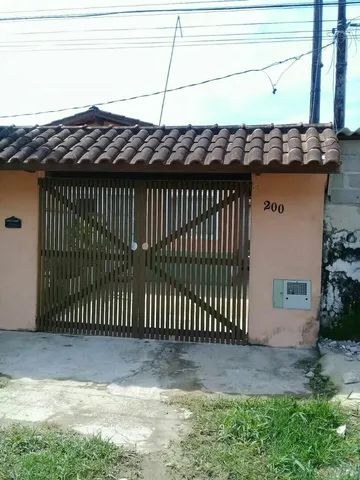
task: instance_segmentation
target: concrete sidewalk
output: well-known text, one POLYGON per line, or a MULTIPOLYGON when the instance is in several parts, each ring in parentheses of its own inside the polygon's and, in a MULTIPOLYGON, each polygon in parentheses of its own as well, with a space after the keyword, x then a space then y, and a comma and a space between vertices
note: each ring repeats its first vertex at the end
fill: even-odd
POLYGON ((356 360, 349 361, 349 358, 345 356, 343 352, 335 352, 323 349, 322 352, 321 363, 323 375, 329 377, 338 389, 338 393, 334 396, 333 400, 339 402, 344 406, 359 413, 360 411, 360 361, 356 360))
POLYGON ((0 422, 49 422, 68 427, 84 433, 99 433, 119 444, 125 444, 145 452, 159 451, 176 438, 186 426, 187 412, 168 403, 167 400, 175 395, 199 391, 208 393, 235 394, 309 394, 308 381, 298 363, 316 357, 315 351, 304 349, 281 349, 252 346, 237 346, 175 343, 163 341, 60 335, 20 332, 0 332, 0 374, 11 378, 5 388, 0 388, 0 422))

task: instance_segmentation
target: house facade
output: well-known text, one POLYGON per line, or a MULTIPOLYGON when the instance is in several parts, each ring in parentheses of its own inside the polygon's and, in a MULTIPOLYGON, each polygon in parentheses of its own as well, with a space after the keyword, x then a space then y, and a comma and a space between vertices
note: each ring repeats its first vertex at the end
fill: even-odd
POLYGON ((340 163, 339 143, 330 125, 290 125, 178 127, 54 127, 5 127, 0 130, 0 328, 48 331, 57 333, 111 335, 227 343, 251 343, 275 346, 311 346, 316 342, 319 326, 324 198, 329 173, 337 171, 340 163))

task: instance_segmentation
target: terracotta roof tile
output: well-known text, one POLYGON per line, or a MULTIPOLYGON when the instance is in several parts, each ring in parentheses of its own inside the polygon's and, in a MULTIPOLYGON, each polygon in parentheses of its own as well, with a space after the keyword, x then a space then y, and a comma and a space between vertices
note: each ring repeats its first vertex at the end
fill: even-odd
POLYGON ((325 125, 279 125, 248 126, 244 125, 222 127, 216 126, 198 127, 190 126, 166 127, 147 126, 121 127, 66 127, 62 126, 28 127, 0 127, 0 169, 21 168, 44 169, 88 168, 89 165, 100 170, 103 165, 119 171, 121 167, 152 166, 167 168, 181 165, 185 170, 193 165, 207 167, 216 165, 241 171, 276 169, 306 168, 315 167, 323 171, 335 170, 340 163, 340 146, 336 135, 329 124, 325 125))

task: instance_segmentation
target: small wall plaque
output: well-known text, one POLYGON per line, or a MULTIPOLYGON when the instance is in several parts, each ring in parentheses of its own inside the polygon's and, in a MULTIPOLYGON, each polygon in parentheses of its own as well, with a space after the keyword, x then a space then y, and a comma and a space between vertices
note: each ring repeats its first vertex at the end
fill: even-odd
POLYGON ((14 216, 12 216, 5 219, 5 228, 22 228, 22 220, 14 216))

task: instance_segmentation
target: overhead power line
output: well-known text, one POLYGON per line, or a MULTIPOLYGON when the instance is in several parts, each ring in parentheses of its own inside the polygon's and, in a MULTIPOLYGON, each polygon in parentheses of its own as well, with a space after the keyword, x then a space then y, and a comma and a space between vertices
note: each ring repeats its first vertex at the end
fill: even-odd
MULTIPOLYGON (((122 15, 130 16, 131 15, 145 15, 176 14, 222 12, 251 11, 256 10, 306 8, 313 8, 315 3, 302 3, 289 3, 267 4, 246 5, 236 6, 212 7, 198 7, 184 8, 180 7, 176 8, 158 9, 151 8, 124 10, 113 10, 104 12, 100 12, 59 14, 28 16, 18 16, 0 17, 0 22, 12 21, 51 20, 63 20, 89 18, 93 18, 112 17, 122 15)), ((337 1, 329 1, 324 3, 324 7, 328 6, 337 6, 337 1)), ((349 6, 360 4, 359 0, 354 0, 348 3, 349 6)))
MULTIPOLYGON (((118 47, 125 48, 129 47, 153 45, 164 46, 172 46, 171 40, 166 37, 154 37, 150 40, 151 37, 139 37, 134 39, 126 38, 119 41, 111 41, 111 39, 88 40, 84 39, 80 41, 55 40, 51 42, 0 42, 0 49, 9 48, 16 50, 21 50, 25 48, 32 48, 41 50, 43 48, 49 49, 57 47, 62 48, 65 50, 70 47, 76 48, 79 47, 95 47, 97 46, 113 48, 118 47)), ((304 35, 268 36, 259 38, 255 36, 240 37, 200 38, 183 39, 178 44, 179 47, 191 45, 203 45, 208 44, 217 45, 221 44, 226 45, 273 42, 290 41, 299 41, 312 40, 312 35, 304 35)))
POLYGON ((168 2, 132 4, 118 5, 101 5, 82 7, 57 8, 51 9, 20 10, 14 11, 0 12, 0 14, 10 14, 48 12, 74 11, 83 10, 91 10, 109 8, 120 8, 155 7, 162 6, 185 5, 203 4, 216 3, 223 3, 244 2, 250 0, 193 0, 191 1, 177 1, 170 3, 168 2))
MULTIPOLYGON (((92 51, 103 51, 128 50, 139 49, 143 50, 152 49, 168 49, 171 44, 169 43, 148 43, 130 44, 123 46, 122 44, 110 45, 74 46, 56 46, 52 48, 23 47, 18 47, 14 48, 5 46, 0 48, 1 53, 36 53, 69 52, 92 51)), ((312 37, 306 37, 298 38, 294 37, 288 38, 283 37, 278 39, 247 40, 231 41, 218 41, 214 43, 210 43, 205 41, 194 43, 179 44, 177 48, 189 48, 218 47, 225 46, 248 45, 271 45, 287 43, 294 43, 298 44, 311 42, 312 37)))
MULTIPOLYGON (((197 82, 191 83, 168 89, 167 88, 167 93, 171 92, 180 91, 185 89, 207 84, 218 81, 250 73, 265 72, 271 68, 290 62, 294 63, 314 52, 311 50, 301 54, 277 61, 260 68, 252 68, 212 78, 197 82)), ((57 113, 74 110, 90 108, 94 104, 85 104, 76 106, 33 112, 21 113, 9 115, 1 115, 0 119, 40 115, 41 114, 57 113)), ((96 103, 96 105, 101 106, 124 102, 139 99, 151 97, 163 94, 165 90, 159 90, 152 92, 124 98, 117 99, 96 103)), ((334 43, 333 41, 322 47, 321 51, 327 48, 334 43)), ((275 83, 271 81, 273 88, 274 88, 282 75, 278 79, 275 83)))
MULTIPOLYGON (((16 32, 15 35, 40 35, 44 34, 49 35, 55 35, 63 33, 95 32, 104 32, 127 31, 169 30, 173 31, 173 26, 164 26, 148 27, 145 26, 141 27, 125 27, 109 28, 71 29, 38 31, 16 32)), ((275 21, 253 22, 231 23, 209 24, 203 24, 187 25, 183 26, 183 30, 202 28, 212 29, 212 28, 256 26, 273 25, 302 24, 312 24, 314 20, 296 20, 294 21, 275 21)), ((335 23, 338 19, 327 19, 322 21, 325 23, 335 23)))
MULTIPOLYGON (((15 45, 40 45, 44 43, 48 44, 52 42, 60 44, 77 44, 81 45, 84 42, 96 43, 99 42, 106 42, 115 43, 118 41, 124 41, 128 44, 128 41, 137 41, 141 40, 148 41, 166 40, 170 42, 173 41, 169 35, 146 35, 144 36, 126 36, 88 37, 58 38, 50 40, 46 37, 43 39, 27 39, 0 41, 0 45, 8 44, 15 45)), ((285 30, 281 31, 250 32, 231 32, 221 33, 195 34, 187 35, 184 41, 198 39, 220 39, 253 38, 251 37, 258 38, 284 35, 287 37, 292 36, 301 37, 297 34, 312 34, 312 30, 285 30)), ((333 31, 329 29, 324 31, 324 33, 330 33, 333 31)))
MULTIPOLYGON (((45 40, 40 39, 25 41, 8 41, 0 42, 0 51, 17 53, 28 52, 48 52, 61 51, 65 52, 74 51, 99 50, 118 50, 156 48, 166 48, 172 45, 172 39, 167 36, 161 35, 159 36, 117 37, 108 38, 104 37, 94 38, 76 38, 45 40)), ((177 45, 179 47, 197 47, 231 45, 242 45, 269 44, 293 42, 307 42, 312 40, 312 31, 305 31, 261 32, 233 33, 200 35, 192 35, 179 39, 177 45)), ((325 41, 328 41, 331 31, 326 30, 323 36, 325 41)))

